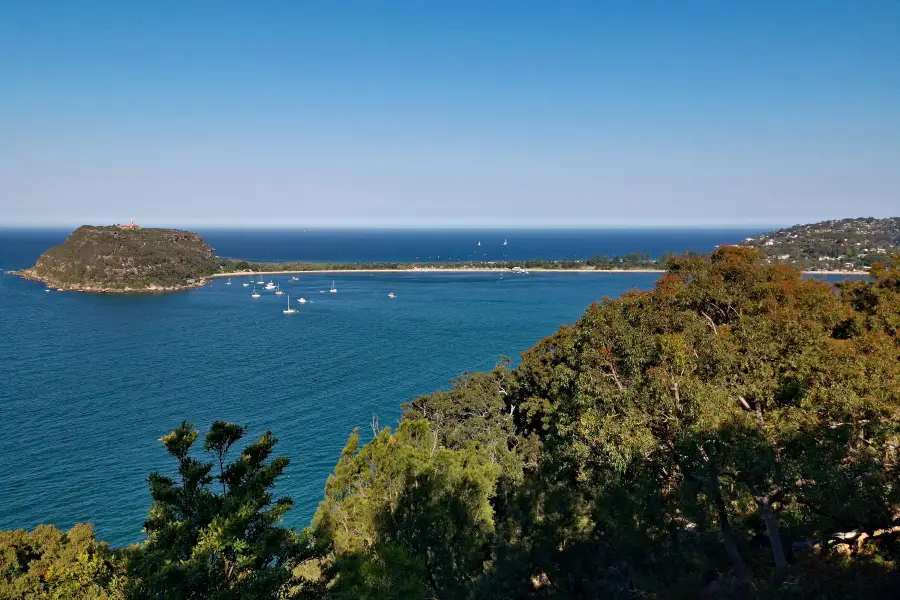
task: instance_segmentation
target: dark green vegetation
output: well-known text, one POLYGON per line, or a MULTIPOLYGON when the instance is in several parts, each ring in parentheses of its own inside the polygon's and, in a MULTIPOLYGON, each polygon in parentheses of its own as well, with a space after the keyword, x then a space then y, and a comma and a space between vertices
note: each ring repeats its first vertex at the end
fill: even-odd
POLYGON ((865 269, 878 262, 886 262, 886 256, 900 250, 900 218, 875 219, 871 218, 851 218, 796 226, 770 232, 745 240, 744 245, 755 247, 764 253, 767 262, 781 262, 811 270, 842 270, 865 269))
POLYGON ((149 477, 154 504, 147 522, 147 542, 112 554, 79 529, 78 542, 44 530, 0 533, 0 584, 16 591, 33 584, 39 592, 10 597, 259 598, 402 599, 559 598, 897 598, 900 585, 900 266, 873 266, 870 280, 830 284, 802 278, 795 268, 766 264, 754 248, 722 247, 709 257, 675 257, 654 289, 594 303, 574 326, 564 327, 523 354, 519 367, 504 362, 491 372, 460 376, 449 389, 409 401, 396 430, 374 428, 368 444, 354 431, 343 451, 310 528, 298 534, 277 524, 290 503, 271 494, 287 459, 270 458, 274 441, 268 433, 229 463, 229 450, 240 446, 243 427, 217 422, 203 445, 213 460, 200 463, 189 450, 198 433, 185 424, 161 440, 178 463, 178 478, 149 477), (48 544, 26 541, 44 537, 58 540, 48 544))
POLYGON ((204 278, 219 270, 219 261, 214 255, 214 251, 195 233, 173 229, 123 229, 116 226, 99 227, 83 226, 75 230, 64 243, 44 252, 33 267, 20 273, 24 277, 41 281, 52 287, 90 291, 115 291, 191 287, 202 284, 204 278))

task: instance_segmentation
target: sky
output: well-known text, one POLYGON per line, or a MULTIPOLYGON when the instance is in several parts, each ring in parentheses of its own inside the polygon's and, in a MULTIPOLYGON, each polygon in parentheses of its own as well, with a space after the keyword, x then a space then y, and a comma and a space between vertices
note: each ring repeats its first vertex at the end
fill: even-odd
POLYGON ((0 0, 0 226, 104 224, 131 220, 148 225, 414 227, 665 226, 788 224, 851 216, 900 215, 900 1, 665 1, 347 2, 166 2, 0 0))

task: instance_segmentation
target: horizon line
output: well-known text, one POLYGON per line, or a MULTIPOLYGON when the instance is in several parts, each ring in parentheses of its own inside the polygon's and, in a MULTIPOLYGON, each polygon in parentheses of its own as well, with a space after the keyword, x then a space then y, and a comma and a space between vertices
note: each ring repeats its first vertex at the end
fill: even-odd
MULTIPOLYGON (((802 223, 812 223, 830 219, 781 221, 709 222, 698 221, 658 222, 614 222, 578 223, 490 223, 480 224, 446 223, 381 223, 369 224, 356 222, 350 223, 277 223, 272 222, 239 224, 215 222, 134 219, 136 224, 145 228, 197 228, 209 230, 270 230, 401 231, 491 230, 495 231, 554 230, 655 229, 732 229, 773 228, 787 227, 802 223)), ((79 222, 59 222, 53 223, 25 222, 0 224, 0 229, 57 230, 67 229, 72 230, 82 226, 112 226, 120 223, 104 222, 98 219, 86 219, 79 222)))

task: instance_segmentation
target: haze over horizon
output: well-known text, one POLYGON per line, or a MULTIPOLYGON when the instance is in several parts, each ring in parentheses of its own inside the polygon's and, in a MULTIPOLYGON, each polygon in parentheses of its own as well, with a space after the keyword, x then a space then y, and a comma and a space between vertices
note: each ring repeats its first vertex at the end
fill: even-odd
POLYGON ((85 2, 46 6, 0 0, 0 216, 0 226, 67 226, 134 220, 145 225, 228 227, 428 227, 779 226, 853 216, 896 217, 900 195, 900 2, 762 2, 518 3, 271 3, 263 5, 85 2))

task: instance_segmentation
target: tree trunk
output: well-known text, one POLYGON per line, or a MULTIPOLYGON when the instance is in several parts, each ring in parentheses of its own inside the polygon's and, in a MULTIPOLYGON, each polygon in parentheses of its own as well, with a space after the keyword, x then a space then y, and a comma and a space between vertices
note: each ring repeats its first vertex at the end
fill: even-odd
POLYGON ((731 560, 735 574, 740 582, 745 583, 749 582, 749 573, 739 551, 732 535, 725 504, 720 489, 717 476, 714 472, 708 479, 709 490, 715 507, 718 514, 718 522, 726 552, 731 560))
POLYGON ((769 496, 757 498, 757 503, 766 527, 772 550, 774 562, 777 569, 781 569, 787 567, 787 563, 780 534, 777 518, 771 505, 771 500, 769 496))

